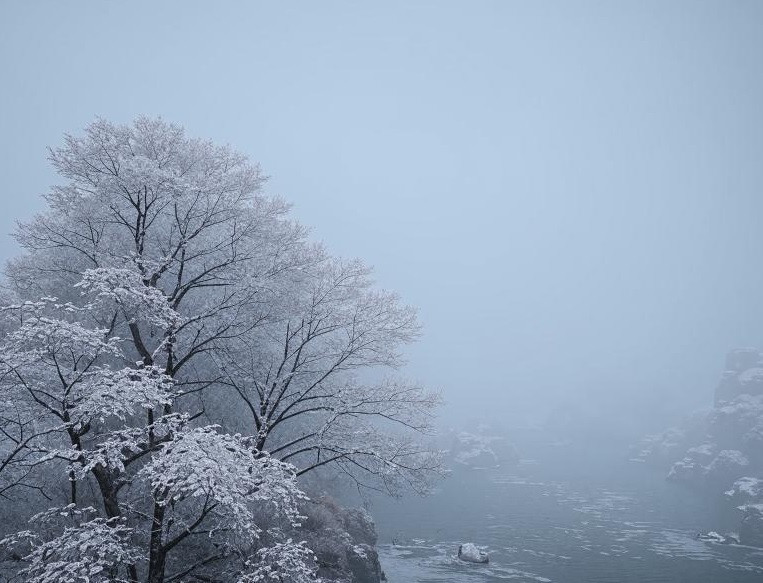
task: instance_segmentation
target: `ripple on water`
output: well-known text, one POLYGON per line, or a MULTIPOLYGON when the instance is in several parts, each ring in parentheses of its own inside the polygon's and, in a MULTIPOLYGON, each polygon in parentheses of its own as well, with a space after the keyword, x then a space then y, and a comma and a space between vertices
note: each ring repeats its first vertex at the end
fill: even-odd
POLYGON ((415 581, 423 583, 445 582, 470 583, 507 580, 532 583, 551 583, 551 579, 529 571, 526 564, 520 561, 505 561, 501 563, 492 562, 488 564, 474 564, 461 561, 453 551, 458 547, 458 542, 439 542, 417 545, 379 545, 380 559, 390 583, 411 583, 415 581))
POLYGON ((738 545, 720 545, 696 539, 696 520, 684 520, 684 515, 647 506, 656 495, 633 490, 617 490, 555 481, 544 481, 537 476, 504 475, 472 485, 486 489, 467 516, 459 516, 470 535, 489 545, 491 562, 487 565, 466 564, 455 557, 459 542, 438 540, 441 533, 454 534, 450 528, 440 527, 425 540, 415 538, 409 546, 380 546, 380 559, 391 583, 482 583, 508 580, 521 582, 598 583, 619 580, 631 583, 653 583, 680 580, 687 577, 694 583, 719 583, 723 581, 763 581, 763 552, 738 545), (613 578, 613 570, 618 573, 618 579, 613 578))
POLYGON ((711 560, 717 557, 711 547, 704 542, 696 539, 696 535, 686 531, 672 530, 667 529, 658 532, 656 538, 651 545, 651 549, 659 555, 673 558, 678 557, 686 558, 694 560, 711 560))

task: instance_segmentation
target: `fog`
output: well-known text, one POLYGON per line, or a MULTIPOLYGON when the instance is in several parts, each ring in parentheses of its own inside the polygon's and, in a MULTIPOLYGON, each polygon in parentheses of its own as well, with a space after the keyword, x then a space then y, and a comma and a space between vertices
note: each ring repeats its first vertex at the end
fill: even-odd
POLYGON ((182 124, 190 135, 228 143, 260 163, 269 180, 265 190, 293 203, 293 213, 333 253, 373 264, 375 281, 418 308, 424 335, 408 349, 404 374, 441 391, 446 401, 438 422, 446 429, 466 429, 483 420, 514 434, 531 425, 554 425, 560 414, 592 439, 607 435, 632 444, 647 432, 661 431, 698 408, 710 408, 730 349, 763 346, 763 163, 763 3, 752 1, 652 1, 640 2, 309 2, 275 3, 127 2, 3 2, 0 9, 0 170, 3 176, 0 257, 3 263, 20 252, 10 234, 16 222, 44 208, 41 196, 56 180, 44 147, 60 145, 64 133, 77 133, 98 116, 124 124, 143 114, 182 124))
MULTIPOLYGON (((761 246, 763 113, 761 6, 754 2, 543 3, 402 3, 373 7, 350 3, 273 5, 229 2, 210 12, 198 3, 86 3, 75 10, 59 2, 4 3, 0 20, 3 201, 2 233, 42 206, 38 197, 53 180, 44 149, 98 117, 125 122, 145 113, 183 124, 191 134, 230 143, 260 162, 271 178, 268 189, 293 203, 296 215, 338 254, 361 257, 376 267, 377 280, 419 308, 426 335, 410 353, 410 374, 442 389, 454 411, 478 411, 490 401, 492 413, 502 415, 596 394, 604 402, 628 402, 641 414, 707 404, 729 348, 763 344, 763 273, 757 266, 761 246)), ((9 237, 2 242, 3 259, 17 252, 9 237)))

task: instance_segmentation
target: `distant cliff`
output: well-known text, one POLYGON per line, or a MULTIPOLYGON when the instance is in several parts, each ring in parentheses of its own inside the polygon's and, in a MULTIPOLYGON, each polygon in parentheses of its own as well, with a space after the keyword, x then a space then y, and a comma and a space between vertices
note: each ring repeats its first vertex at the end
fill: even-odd
POLYGON ((715 392, 714 406, 707 411, 694 414, 677 427, 671 428, 662 433, 645 437, 633 453, 633 460, 652 464, 666 469, 668 479, 720 496, 736 505, 742 514, 740 536, 745 544, 763 546, 763 354, 757 349, 745 348, 731 351, 726 358, 726 366, 715 392))

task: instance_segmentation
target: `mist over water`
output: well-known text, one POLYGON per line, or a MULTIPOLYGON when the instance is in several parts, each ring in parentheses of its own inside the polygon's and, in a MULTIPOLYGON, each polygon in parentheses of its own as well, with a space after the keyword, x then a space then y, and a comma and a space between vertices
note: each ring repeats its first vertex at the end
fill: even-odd
POLYGON ((381 502, 376 511, 382 539, 381 556, 392 581, 627 581, 631 582, 709 581, 759 581, 763 570, 763 554, 759 549, 710 543, 697 539, 697 533, 718 527, 717 517, 709 510, 707 501, 666 485, 663 475, 636 475, 618 464, 619 480, 593 473, 575 477, 568 473, 554 474, 538 468, 523 467, 515 471, 479 473, 478 477, 458 475, 429 501, 404 501, 397 505, 381 502), (456 559, 456 551, 463 537, 479 541, 490 552, 491 564, 474 568, 456 559), (405 537, 416 532, 419 538, 405 537))
MULTIPOLYGON (((144 114, 184 125, 189 135, 229 144, 252 158, 268 177, 263 191, 293 204, 291 212, 332 255, 361 258, 373 267, 373 282, 417 308, 422 333, 417 342, 403 346, 401 376, 440 392, 444 401, 428 443, 443 451, 449 473, 425 499, 408 493, 398 500, 323 483, 317 489, 350 504, 366 504, 378 525, 380 562, 391 582, 531 581, 564 583, 681 581, 701 583, 763 581, 763 355, 763 268, 763 3, 752 1, 543 2, 227 3, 180 2, 5 2, 0 7, 0 166, 3 177, 0 233, 7 234, 47 205, 41 197, 56 180, 44 150, 100 117, 125 124, 144 114), (457 547, 471 541, 491 557, 487 565, 459 561, 457 547)), ((7 236, 0 241, 2 264, 20 255, 19 242, 7 236)), ((209 411, 226 411, 226 403, 209 402, 209 411)))

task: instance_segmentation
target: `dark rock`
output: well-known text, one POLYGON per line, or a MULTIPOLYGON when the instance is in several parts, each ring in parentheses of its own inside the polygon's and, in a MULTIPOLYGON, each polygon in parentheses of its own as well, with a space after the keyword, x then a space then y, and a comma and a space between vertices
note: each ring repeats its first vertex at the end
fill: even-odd
POLYGON ((306 516, 300 534, 305 537, 311 549, 315 552, 319 567, 318 574, 323 580, 346 583, 380 583, 383 579, 377 551, 374 547, 378 538, 371 516, 364 509, 347 509, 340 506, 331 498, 325 496, 310 500, 301 511, 306 516))
POLYGON ((379 583, 382 579, 383 574, 378 558, 378 554, 374 548, 365 544, 360 544, 353 547, 347 554, 348 564, 352 577, 352 583, 379 583))
POLYGON ((369 513, 363 509, 354 508, 345 510, 342 516, 345 529, 354 541, 367 545, 375 546, 378 540, 378 536, 376 532, 373 520, 369 513))

